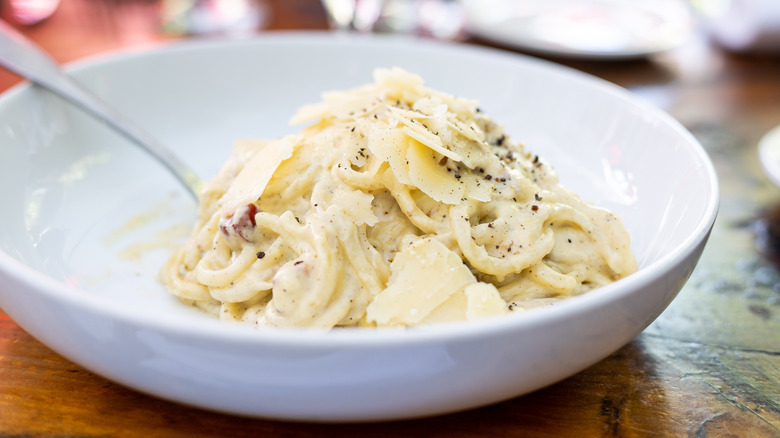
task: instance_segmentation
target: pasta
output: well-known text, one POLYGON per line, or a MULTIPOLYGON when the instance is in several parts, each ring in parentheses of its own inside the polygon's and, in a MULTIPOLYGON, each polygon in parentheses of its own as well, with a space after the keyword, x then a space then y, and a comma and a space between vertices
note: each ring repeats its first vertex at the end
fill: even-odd
POLYGON ((476 103, 427 88, 420 77, 396 68, 376 70, 374 83, 346 91, 325 93, 322 102, 301 108, 292 122, 311 124, 299 133, 271 141, 238 140, 229 159, 200 195, 199 218, 188 241, 173 254, 161 271, 161 280, 174 295, 225 320, 265 326, 289 327, 406 326, 483 318, 548 304, 601 287, 637 270, 627 230, 613 213, 588 204, 560 185, 552 167, 508 138, 501 127, 481 112, 476 103))

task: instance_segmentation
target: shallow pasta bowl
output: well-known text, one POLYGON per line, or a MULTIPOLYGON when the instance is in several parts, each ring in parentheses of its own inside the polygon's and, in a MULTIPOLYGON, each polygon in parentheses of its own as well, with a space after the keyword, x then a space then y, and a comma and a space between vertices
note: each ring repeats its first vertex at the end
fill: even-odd
POLYGON ((480 101, 482 110, 504 125, 512 137, 553 164, 563 183, 587 200, 617 212, 629 230, 640 271, 616 283, 551 306, 479 321, 403 330, 339 330, 331 331, 254 329, 218 322, 173 299, 157 281, 157 271, 176 245, 182 243, 195 219, 196 205, 171 176, 149 158, 108 129, 52 95, 28 85, 16 87, 0 99, 0 306, 24 329, 63 356, 108 379, 161 398, 228 413, 260 417, 326 421, 357 421, 409 418, 450 412, 493 403, 533 391, 572 375, 606 357, 641 332, 664 310, 683 286, 701 254, 717 213, 718 186, 712 165, 700 145, 676 121, 611 84, 553 64, 499 51, 390 37, 344 38, 328 34, 267 34, 248 40, 181 43, 146 52, 120 54, 71 65, 72 74, 166 143, 205 179, 214 174, 238 138, 274 138, 298 130, 286 122, 301 104, 318 101, 321 92, 369 83, 373 68, 398 66, 422 76, 430 87, 480 101))

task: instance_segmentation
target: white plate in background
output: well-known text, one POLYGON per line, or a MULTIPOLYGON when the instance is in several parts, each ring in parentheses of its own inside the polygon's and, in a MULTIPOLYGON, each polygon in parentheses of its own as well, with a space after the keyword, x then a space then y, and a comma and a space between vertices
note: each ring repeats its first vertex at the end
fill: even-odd
POLYGON ((539 53, 564 57, 603 59, 617 59, 641 57, 675 48, 689 39, 694 29, 694 21, 688 3, 680 0, 553 0, 539 1, 517 0, 461 0, 467 15, 467 27, 471 33, 506 45, 539 53))
POLYGON ((780 126, 774 128, 764 135, 760 141, 758 147, 758 154, 760 163, 765 173, 776 186, 780 187, 780 126))

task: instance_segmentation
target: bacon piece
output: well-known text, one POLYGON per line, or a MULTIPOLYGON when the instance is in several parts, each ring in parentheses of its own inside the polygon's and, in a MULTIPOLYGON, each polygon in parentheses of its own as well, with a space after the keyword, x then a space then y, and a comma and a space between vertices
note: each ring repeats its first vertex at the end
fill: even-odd
POLYGON ((258 211, 256 204, 249 204, 237 210, 232 216, 220 221, 219 228, 226 236, 230 236, 232 234, 237 235, 247 242, 252 242, 251 238, 256 228, 255 216, 258 211))

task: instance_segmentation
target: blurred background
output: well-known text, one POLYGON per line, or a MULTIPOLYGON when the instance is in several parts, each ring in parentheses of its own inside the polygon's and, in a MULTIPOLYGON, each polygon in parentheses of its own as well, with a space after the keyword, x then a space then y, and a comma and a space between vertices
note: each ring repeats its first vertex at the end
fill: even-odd
POLYGON ((780 54, 780 2, 773 0, 399 0, 1 0, 0 17, 13 24, 29 28, 30 35, 44 37, 33 28, 46 21, 52 21, 39 32, 57 33, 60 46, 75 46, 72 51, 81 55, 107 48, 143 44, 186 36, 245 35, 260 31, 297 28, 362 32, 401 33, 448 40, 465 40, 476 36, 524 50, 551 55, 585 58, 624 58, 656 53, 680 46, 693 38, 703 36, 728 51, 780 54))
MULTIPOLYGON (((543 58, 587 72, 621 86, 676 118, 700 141, 712 159, 722 186, 719 216, 702 259, 680 295, 656 322, 627 346, 595 366, 558 385, 492 408, 432 422, 440 426, 493 425, 503 431, 514 430, 518 418, 542 431, 561 431, 567 424, 589 425, 594 411, 607 418, 603 436, 620 436, 619 430, 658 431, 663 436, 778 436, 780 425, 780 190, 772 181, 780 185, 780 130, 768 136, 780 123, 780 0, 0 0, 0 16, 64 63, 112 50, 141 50, 187 38, 247 37, 265 32, 296 30, 327 30, 337 33, 396 33, 504 49, 543 58), (761 165, 758 150, 760 144, 774 150, 776 177, 766 175, 773 165, 761 165), (652 398, 661 392, 667 399, 652 398)), ((79 391, 70 391, 79 403, 139 406, 136 394, 109 386, 94 375, 51 371, 52 381, 77 382, 78 386, 109 388, 101 399, 79 398, 79 391)), ((36 353, 53 361, 56 357, 8 321, 5 332, 23 359, 36 353)), ((0 92, 22 81, 19 77, 0 69, 0 92)), ((212 416, 203 421, 222 427, 241 423, 236 419, 212 416)), ((177 422, 157 416, 151 424, 162 427, 177 422)), ((37 389, 51 399, 47 386, 29 385, 37 389)), ((56 403, 51 403, 51 415, 57 415, 56 403)), ((185 416, 179 407, 166 408, 185 416)))

